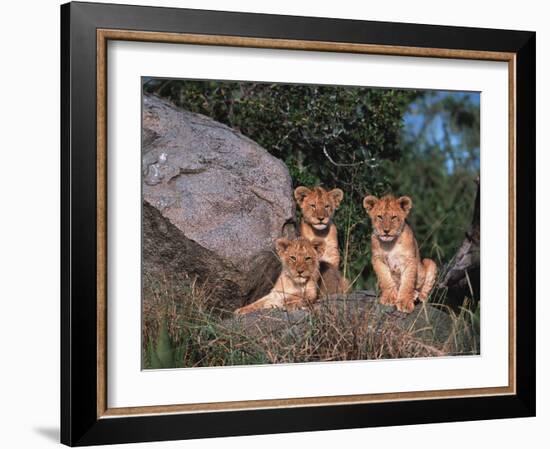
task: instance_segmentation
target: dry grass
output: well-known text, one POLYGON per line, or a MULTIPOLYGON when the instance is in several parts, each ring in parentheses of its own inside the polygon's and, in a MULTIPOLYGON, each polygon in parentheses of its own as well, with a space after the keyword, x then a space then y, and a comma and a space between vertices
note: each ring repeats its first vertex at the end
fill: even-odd
POLYGON ((207 291, 188 278, 145 275, 143 288, 143 368, 215 366, 357 360, 427 357, 479 353, 479 327, 474 314, 466 308, 457 313, 449 310, 443 339, 436 331, 434 323, 418 324, 426 311, 421 311, 416 318, 405 322, 402 315, 396 319, 395 312, 364 307, 365 301, 347 300, 320 302, 313 310, 288 313, 281 311, 235 319, 226 311, 217 309, 211 302, 207 291))

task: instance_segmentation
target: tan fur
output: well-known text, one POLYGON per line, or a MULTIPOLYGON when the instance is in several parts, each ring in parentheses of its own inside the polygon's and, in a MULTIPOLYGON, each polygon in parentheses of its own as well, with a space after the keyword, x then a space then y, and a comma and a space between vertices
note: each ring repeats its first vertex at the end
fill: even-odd
POLYGON ((300 235, 310 240, 319 239, 325 242, 326 248, 320 262, 327 262, 335 267, 339 267, 340 257, 336 227, 332 220, 335 211, 338 207, 343 198, 343 192, 339 189, 335 189, 328 191, 321 187, 316 187, 312 189, 301 186, 295 189, 294 194, 296 201, 302 212, 302 218, 299 228, 300 235))
POLYGON ((386 196, 380 199, 373 196, 366 196, 363 201, 363 205, 371 220, 373 227, 373 231, 371 239, 372 247, 372 264, 377 276, 379 286, 381 291, 380 300, 381 304, 394 304, 399 311, 410 312, 414 309, 415 299, 426 301, 434 285, 437 274, 437 267, 434 261, 430 259, 421 260, 417 243, 412 229, 405 221, 412 207, 412 200, 406 196, 397 199, 392 196, 386 196))
POLYGON ((326 249, 320 260, 321 266, 321 274, 319 285, 322 294, 344 293, 348 284, 339 271, 340 256, 336 226, 332 219, 343 198, 343 193, 341 189, 335 189, 328 191, 321 187, 308 188, 300 185, 295 189, 294 194, 296 201, 302 212, 302 219, 299 226, 299 234, 311 241, 315 239, 322 240, 325 244, 326 249))
POLYGON ((323 297, 332 294, 346 293, 349 287, 348 281, 340 273, 339 269, 325 262, 322 262, 320 268, 320 275, 318 283, 320 296, 323 297))
POLYGON ((302 237, 292 240, 282 238, 276 239, 276 251, 282 263, 282 271, 270 293, 250 304, 236 310, 235 314, 247 314, 261 309, 272 308, 280 308, 288 310, 305 307, 315 302, 318 298, 317 286, 319 278, 319 260, 325 249, 325 243, 319 239, 311 241, 302 237))

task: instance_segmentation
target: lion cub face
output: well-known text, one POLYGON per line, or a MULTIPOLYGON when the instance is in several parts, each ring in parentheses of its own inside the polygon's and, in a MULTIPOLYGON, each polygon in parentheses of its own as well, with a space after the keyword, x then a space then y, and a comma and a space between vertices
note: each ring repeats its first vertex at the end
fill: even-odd
POLYGON ((298 238, 293 240, 282 238, 276 239, 276 250, 282 262, 284 272, 297 284, 305 284, 311 279, 318 276, 319 266, 319 259, 325 251, 325 242, 315 239, 312 241, 302 237, 298 238))
POLYGON ((328 191, 321 187, 316 187, 311 190, 305 187, 301 186, 295 189, 294 194, 296 200, 302 212, 303 217, 306 223, 310 224, 314 228, 318 230, 323 230, 327 228, 333 215, 343 198, 343 192, 339 189, 335 189, 328 191))
POLYGON ((405 221, 412 207, 412 201, 409 197, 405 196, 396 199, 392 195, 385 196, 380 199, 374 196, 370 195, 364 198, 363 205, 372 222, 374 234, 383 242, 391 242, 397 238, 401 233, 403 229, 405 221))

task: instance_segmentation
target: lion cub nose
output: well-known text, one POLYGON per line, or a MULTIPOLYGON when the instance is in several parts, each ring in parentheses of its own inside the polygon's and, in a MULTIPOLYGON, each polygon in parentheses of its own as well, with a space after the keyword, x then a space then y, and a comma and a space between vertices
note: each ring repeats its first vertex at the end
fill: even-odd
POLYGON ((384 229, 384 233, 387 234, 389 234, 390 230, 388 229, 384 229))
POLYGON ((297 273, 300 275, 305 271, 301 269, 297 269, 297 273))

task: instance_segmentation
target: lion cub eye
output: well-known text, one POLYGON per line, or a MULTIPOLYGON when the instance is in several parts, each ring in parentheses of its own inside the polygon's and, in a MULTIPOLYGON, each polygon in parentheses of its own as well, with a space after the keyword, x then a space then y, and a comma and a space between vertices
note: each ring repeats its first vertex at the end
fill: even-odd
POLYGON ((295 262, 296 261, 296 257, 294 256, 290 256, 290 259, 295 262))
POLYGON ((397 218, 397 216, 392 216, 391 219, 393 221, 395 221, 397 218))
POLYGON ((309 205, 311 206, 311 208, 315 210, 315 208, 316 208, 314 204, 309 205))
POLYGON ((377 216, 378 220, 381 220, 379 221, 383 220, 383 216, 379 215, 377 216))
POLYGON ((310 256, 306 256, 305 259, 306 261, 310 261, 311 259, 311 257, 310 256))
POLYGON ((325 205, 324 207, 325 209, 329 209, 329 205, 325 205))

